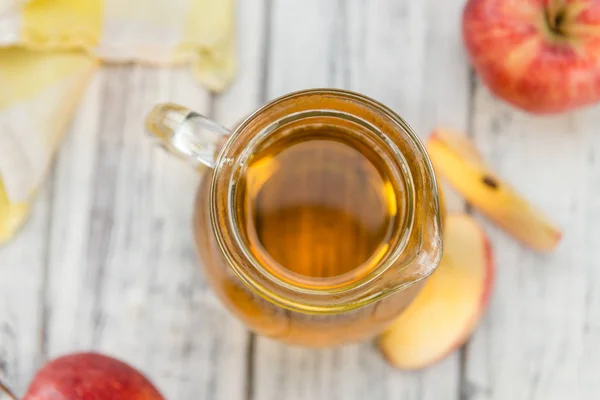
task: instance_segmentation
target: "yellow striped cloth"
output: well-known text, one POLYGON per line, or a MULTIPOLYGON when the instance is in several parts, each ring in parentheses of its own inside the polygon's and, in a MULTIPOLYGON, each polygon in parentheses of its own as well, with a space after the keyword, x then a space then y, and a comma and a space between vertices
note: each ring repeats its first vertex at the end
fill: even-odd
POLYGON ((168 66, 178 64, 189 64, 192 72, 200 84, 213 91, 223 90, 233 77, 235 70, 233 0, 0 0, 0 245, 11 237, 27 216, 28 204, 44 177, 53 155, 81 95, 93 73, 102 62, 136 62, 168 66))

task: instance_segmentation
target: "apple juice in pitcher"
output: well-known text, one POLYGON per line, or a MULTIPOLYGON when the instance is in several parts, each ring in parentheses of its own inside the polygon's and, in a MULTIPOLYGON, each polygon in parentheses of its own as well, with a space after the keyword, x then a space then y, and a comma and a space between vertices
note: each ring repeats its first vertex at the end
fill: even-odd
POLYGON ((247 238, 251 251, 271 273, 290 280, 302 280, 314 278, 333 278, 352 273, 359 275, 357 269, 368 270, 377 264, 386 247, 397 208, 395 193, 387 188, 391 185, 386 170, 372 150, 353 141, 334 129, 328 128, 295 133, 291 138, 258 149, 249 162, 247 171, 241 182, 243 193, 241 200, 240 218, 243 233, 247 238))
POLYGON ((204 176, 196 198, 194 227, 197 247, 208 281, 222 301, 255 332, 290 343, 315 346, 333 345, 361 339, 379 333, 407 306, 419 290, 421 281, 433 271, 441 254, 438 200, 434 176, 421 144, 387 109, 361 96, 347 92, 328 90, 316 90, 293 94, 274 101, 251 116, 231 134, 198 115, 172 105, 162 105, 154 110, 149 121, 149 129, 159 136, 167 149, 189 159, 196 157, 215 169, 204 176), (202 160, 198 154, 210 155, 211 151, 219 154, 202 160), (213 135, 203 143, 203 135, 213 135))

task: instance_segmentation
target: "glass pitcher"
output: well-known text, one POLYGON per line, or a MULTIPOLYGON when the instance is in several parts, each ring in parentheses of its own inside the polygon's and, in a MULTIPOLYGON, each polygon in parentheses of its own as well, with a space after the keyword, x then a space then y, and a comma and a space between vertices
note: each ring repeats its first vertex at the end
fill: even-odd
POLYGON ((147 117, 146 128, 167 151, 186 160, 193 166, 208 166, 197 192, 193 225, 197 251, 209 283, 223 303, 254 332, 292 344, 311 346, 330 346, 367 338, 379 333, 399 315, 416 295, 423 282, 437 267, 442 253, 439 200, 435 177, 428 155, 417 136, 404 120, 382 104, 359 94, 341 90, 315 89, 288 94, 261 107, 232 131, 183 106, 172 104, 158 104, 147 117))

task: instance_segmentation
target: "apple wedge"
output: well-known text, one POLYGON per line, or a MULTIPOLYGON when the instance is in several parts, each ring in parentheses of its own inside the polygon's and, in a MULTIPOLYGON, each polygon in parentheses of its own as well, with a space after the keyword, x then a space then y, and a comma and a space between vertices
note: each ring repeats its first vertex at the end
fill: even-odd
POLYGON ((393 365, 402 369, 411 370, 423 368, 440 360, 460 346, 469 338, 487 306, 493 282, 494 268, 490 244, 481 226, 470 216, 463 214, 449 214, 445 221, 444 252, 441 261, 437 269, 425 283, 422 290, 408 307, 379 338, 378 345, 386 359, 393 365))
POLYGON ((496 176, 486 165, 474 146, 466 136, 446 129, 435 129, 428 142, 427 149, 436 171, 442 176, 470 203, 507 232, 526 245, 538 251, 550 251, 558 244, 561 238, 561 231, 513 189, 496 176))

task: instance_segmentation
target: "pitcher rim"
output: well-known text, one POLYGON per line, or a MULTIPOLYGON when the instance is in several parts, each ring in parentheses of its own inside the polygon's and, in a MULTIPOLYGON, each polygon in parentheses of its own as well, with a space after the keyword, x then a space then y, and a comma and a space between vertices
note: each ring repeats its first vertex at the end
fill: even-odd
MULTIPOLYGON (((415 223, 415 201, 414 188, 410 180, 407 186, 408 195, 405 196, 407 217, 408 222, 402 240, 398 242, 376 266, 359 280, 350 284, 326 289, 305 288, 290 284, 276 276, 265 271, 264 267, 254 258, 239 234, 239 225, 235 220, 234 204, 235 180, 233 164, 240 162, 230 155, 234 148, 250 124, 266 112, 287 101, 313 95, 334 96, 351 101, 355 101, 389 118, 400 127, 401 131, 411 139, 424 159, 427 172, 435 182, 435 175, 424 145, 416 133, 405 120, 387 106, 371 98, 355 92, 339 89, 318 88, 297 91, 281 96, 261 106, 238 125, 220 151, 216 161, 210 186, 209 202, 210 212, 210 221, 219 248, 230 268, 250 289, 264 299, 287 309, 309 313, 336 313, 360 308, 407 287, 390 288, 373 296, 357 297, 357 301, 336 303, 324 300, 322 305, 290 299, 270 290, 247 270, 248 265, 239 265, 235 252, 241 251, 243 259, 248 262, 250 267, 273 283, 299 295, 317 297, 342 295, 352 291, 359 292, 373 282, 395 264, 405 248, 415 223), (225 225, 219 216, 225 209, 217 197, 223 195, 224 179, 227 183, 226 202, 227 220, 225 225), (237 249, 232 249, 232 244, 237 245, 237 249)), ((397 157, 404 158, 403 154, 397 147, 390 144, 388 148, 397 157)), ((411 285, 426 278, 433 270, 413 281, 411 285)), ((435 198, 438 197, 437 183, 433 188, 435 198)), ((270 134, 262 131, 255 132, 255 136, 270 134)), ((388 138, 389 132, 380 132, 388 138)), ((436 216, 438 224, 440 217, 438 212, 436 216)))

